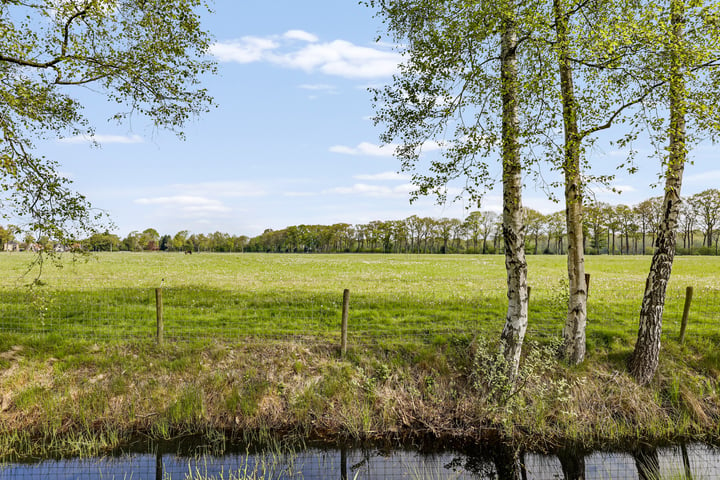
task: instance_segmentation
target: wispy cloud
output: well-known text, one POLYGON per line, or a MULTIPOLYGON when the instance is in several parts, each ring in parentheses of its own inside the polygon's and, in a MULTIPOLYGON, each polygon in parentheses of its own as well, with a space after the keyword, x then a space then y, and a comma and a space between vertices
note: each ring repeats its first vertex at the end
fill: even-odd
POLYGON ((210 47, 210 53, 221 62, 234 62, 244 64, 256 62, 265 62, 292 69, 299 69, 309 73, 320 73, 331 76, 366 79, 388 77, 395 73, 402 58, 399 54, 390 50, 360 46, 344 40, 336 40, 322 43, 314 34, 299 30, 291 30, 283 34, 263 37, 246 36, 236 40, 217 42, 210 47), (303 43, 298 45, 297 40, 303 43))
POLYGON ((268 54, 279 47, 279 43, 267 38, 251 37, 245 36, 240 39, 226 42, 217 42, 210 47, 210 53, 217 58, 220 62, 251 63, 265 60, 268 54))
POLYGON ((367 142, 363 142, 354 147, 339 145, 330 146, 329 151, 335 153, 350 155, 381 156, 386 157, 392 157, 396 149, 397 145, 385 145, 381 146, 367 142))
POLYGON ((409 175, 391 171, 389 172, 385 172, 374 174, 360 174, 353 177, 358 180, 369 181, 393 181, 397 180, 404 181, 408 180, 411 178, 409 175))
POLYGON ((290 30, 281 35, 284 39, 304 41, 310 43, 314 43, 319 41, 319 38, 315 35, 311 33, 301 30, 290 30))
POLYGON ((255 197, 267 195, 267 191, 263 188, 254 183, 242 181, 214 181, 212 182, 201 182, 189 184, 175 184, 170 186, 171 189, 182 192, 188 195, 216 197, 255 197))
POLYGON ((720 182, 720 170, 711 170, 709 171, 703 172, 685 176, 685 182, 692 183, 697 183, 705 185, 708 185, 708 189, 714 183, 715 185, 720 182))
POLYGON ((337 88, 333 85, 325 84, 301 84, 298 88, 311 91, 324 92, 333 93, 337 92, 337 88))
MULTIPOLYGON (((379 145, 367 142, 362 142, 354 147, 339 145, 330 146, 329 151, 335 153, 350 155, 379 156, 388 157, 393 156, 398 146, 397 144, 379 145)), ((439 143, 432 141, 426 141, 421 147, 422 152, 428 152, 440 150, 442 147, 439 143)))
POLYGON ((382 185, 375 185, 363 183, 357 183, 349 187, 337 187, 330 189, 324 190, 322 194, 347 195, 355 195, 377 197, 385 197, 406 196, 417 187, 409 183, 394 187, 390 187, 382 185))
POLYGON ((175 196, 170 196, 143 198, 136 199, 135 203, 141 205, 156 206, 165 209, 172 210, 175 215, 183 217, 190 217, 214 215, 230 213, 232 209, 219 200, 205 197, 186 195, 177 195, 175 196))
POLYGON ((93 135, 95 136, 79 135, 63 138, 56 140, 60 143, 73 144, 82 144, 95 142, 101 144, 134 144, 143 143, 144 139, 138 135, 132 135, 128 136, 104 134, 93 135))

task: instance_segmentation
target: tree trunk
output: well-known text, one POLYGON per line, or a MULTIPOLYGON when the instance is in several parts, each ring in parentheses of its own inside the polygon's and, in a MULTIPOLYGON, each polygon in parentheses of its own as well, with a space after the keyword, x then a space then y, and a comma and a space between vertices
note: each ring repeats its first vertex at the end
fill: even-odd
POLYGON ((527 267, 524 248, 524 227, 522 205, 522 168, 520 158, 518 108, 517 49, 517 35, 513 19, 506 19, 501 41, 501 80, 503 115, 502 122, 503 198, 503 231, 507 277, 507 286, 508 308, 505 324, 501 336, 501 345, 504 357, 508 365, 510 377, 514 379, 519 366, 522 345, 527 327, 528 313, 527 282, 527 267))
POLYGON ((582 190, 580 168, 580 139, 577 120, 577 104, 574 94, 572 71, 570 64, 568 46, 568 26, 561 0, 553 1, 558 48, 558 56, 565 137, 563 168, 565 184, 566 218, 568 243, 567 262, 569 286, 569 297, 567 318, 563 331, 563 356, 570 364, 578 364, 584 360, 586 344, 585 332, 586 322, 586 294, 582 221, 583 217, 582 206, 582 190))
MULTIPOLYGON (((685 88, 679 52, 671 53, 670 108, 669 156, 665 175, 666 179, 662 215, 656 238, 656 246, 647 280, 640 313, 638 338, 629 365, 630 373, 640 385, 646 385, 651 381, 658 367, 663 315, 667 284, 670 278, 676 246, 676 227, 680 210, 682 178, 686 158, 685 135, 685 88)), ((675 37, 673 45, 678 45, 682 42, 684 5, 682 0, 674 0, 671 4, 671 21, 675 37)))
POLYGON ((645 255, 646 253, 646 234, 645 230, 643 230, 642 235, 642 254, 645 255))

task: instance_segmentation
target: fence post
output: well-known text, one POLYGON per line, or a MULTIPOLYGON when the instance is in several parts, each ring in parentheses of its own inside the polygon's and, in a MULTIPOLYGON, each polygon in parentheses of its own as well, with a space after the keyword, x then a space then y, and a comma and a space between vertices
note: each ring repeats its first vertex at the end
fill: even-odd
POLYGON ((693 294, 693 287, 689 285, 686 289, 686 292, 684 308, 681 324, 681 328, 679 338, 679 342, 681 345, 684 344, 685 338, 685 334, 688 321, 689 317, 690 308, 692 300, 693 294))
POLYGON ((158 345, 162 345, 163 341, 163 332, 164 328, 163 321, 163 311, 162 292, 162 288, 155 288, 156 298, 156 309, 157 327, 156 340, 158 345))
POLYGON ((589 298, 590 277, 590 275, 589 273, 585 273, 586 291, 586 300, 588 296, 589 298))
POLYGON ((349 300, 350 293, 349 289, 344 289, 343 296, 342 318, 341 331, 341 356, 345 357, 347 350, 347 340, 348 322, 349 300))
POLYGON ((528 305, 529 305, 531 293, 531 286, 529 285, 526 286, 527 292, 527 299, 528 305))

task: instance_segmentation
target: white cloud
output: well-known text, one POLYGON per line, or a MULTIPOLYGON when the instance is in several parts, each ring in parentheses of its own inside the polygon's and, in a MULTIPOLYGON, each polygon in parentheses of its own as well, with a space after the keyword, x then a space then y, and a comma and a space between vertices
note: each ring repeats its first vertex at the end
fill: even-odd
POLYGON ((698 183, 709 186, 713 183, 717 184, 720 180, 720 170, 711 170, 709 171, 703 172, 686 176, 684 181, 690 183, 698 183))
POLYGON ((387 157, 392 157, 397 146, 393 144, 381 146, 367 142, 362 142, 355 147, 351 147, 340 145, 331 146, 329 149, 331 152, 336 153, 351 155, 382 156, 387 157))
POLYGON ((360 46, 344 40, 337 40, 321 43, 315 35, 299 30, 291 30, 282 35, 265 37, 246 37, 236 40, 215 43, 210 48, 210 53, 222 62, 235 62, 239 63, 266 62, 287 68, 298 69, 311 73, 319 72, 327 75, 348 78, 373 78, 388 77, 395 73, 402 58, 398 53, 382 49, 360 46), (306 43, 299 48, 295 44, 296 39, 306 43))
POLYGON ((136 199, 135 203, 141 205, 156 206, 173 211, 177 215, 188 217, 214 215, 230 213, 231 209, 218 200, 205 197, 186 195, 177 195, 175 196, 168 196, 136 199))
POLYGON ((312 197, 317 195, 316 193, 312 192, 294 192, 288 191, 290 192, 284 192, 282 195, 286 197, 312 197))
POLYGON ((384 172, 376 174, 360 174, 353 177, 358 180, 371 181, 381 181, 385 180, 389 181, 398 180, 407 180, 411 178, 409 175, 399 173, 390 171, 391 172, 384 172))
POLYGON ((279 46, 275 41, 266 38, 250 37, 243 37, 239 40, 224 42, 218 42, 210 46, 209 52, 221 62, 234 62, 243 64, 260 61, 265 59, 269 52, 275 49, 279 46))
POLYGON ((322 194, 351 195, 355 195, 375 197, 404 197, 408 195, 410 191, 416 189, 416 186, 411 184, 405 184, 394 187, 390 187, 378 185, 374 185, 362 183, 358 183, 348 187, 337 187, 330 189, 324 190, 322 194))
POLYGON ((283 38, 293 40, 298 40, 310 43, 314 43, 319 41, 319 39, 316 35, 300 30, 289 30, 283 34, 283 38))
MULTIPOLYGON (((377 156, 392 157, 399 145, 396 144, 378 145, 367 142, 362 142, 354 147, 339 145, 331 146, 328 150, 334 153, 353 155, 377 156)), ((443 147, 439 143, 432 141, 426 141, 421 147, 421 151, 426 153, 433 151, 439 150, 443 147)))
POLYGON ((303 84, 298 87, 305 90, 316 91, 322 91, 333 92, 337 90, 335 86, 327 84, 303 84))
POLYGON ((138 135, 123 136, 117 135, 100 134, 95 136, 79 135, 58 139, 57 141, 61 143, 72 144, 79 144, 96 142, 100 144, 132 144, 143 143, 144 139, 138 135))
POLYGON ((240 181, 217 181, 213 182, 202 182, 191 184, 177 184, 171 185, 171 189, 188 194, 199 196, 228 197, 256 197, 268 194, 264 189, 253 183, 240 181))
POLYGON ((297 51, 277 57, 276 62, 287 67, 296 68, 309 72, 319 71, 327 75, 339 76, 349 78, 367 78, 388 77, 395 73, 401 58, 397 53, 359 46, 343 40, 336 40, 329 43, 311 44, 297 51))

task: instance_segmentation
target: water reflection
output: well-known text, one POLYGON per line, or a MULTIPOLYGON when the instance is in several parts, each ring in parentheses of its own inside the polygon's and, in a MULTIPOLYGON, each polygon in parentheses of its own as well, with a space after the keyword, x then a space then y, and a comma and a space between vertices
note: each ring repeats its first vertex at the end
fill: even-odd
POLYGON ((642 445, 625 452, 581 452, 561 451, 554 455, 543 455, 518 451, 510 448, 487 450, 471 453, 446 452, 426 454, 413 451, 384 451, 361 449, 308 449, 292 453, 237 453, 220 456, 204 455, 188 456, 174 453, 129 453, 104 458, 47 460, 31 463, 0 463, 0 479, 123 479, 146 480, 203 479, 359 479, 490 479, 507 480, 546 479, 550 480, 621 479, 656 480, 660 478, 709 479, 720 478, 720 451, 700 443, 660 448, 642 445))

